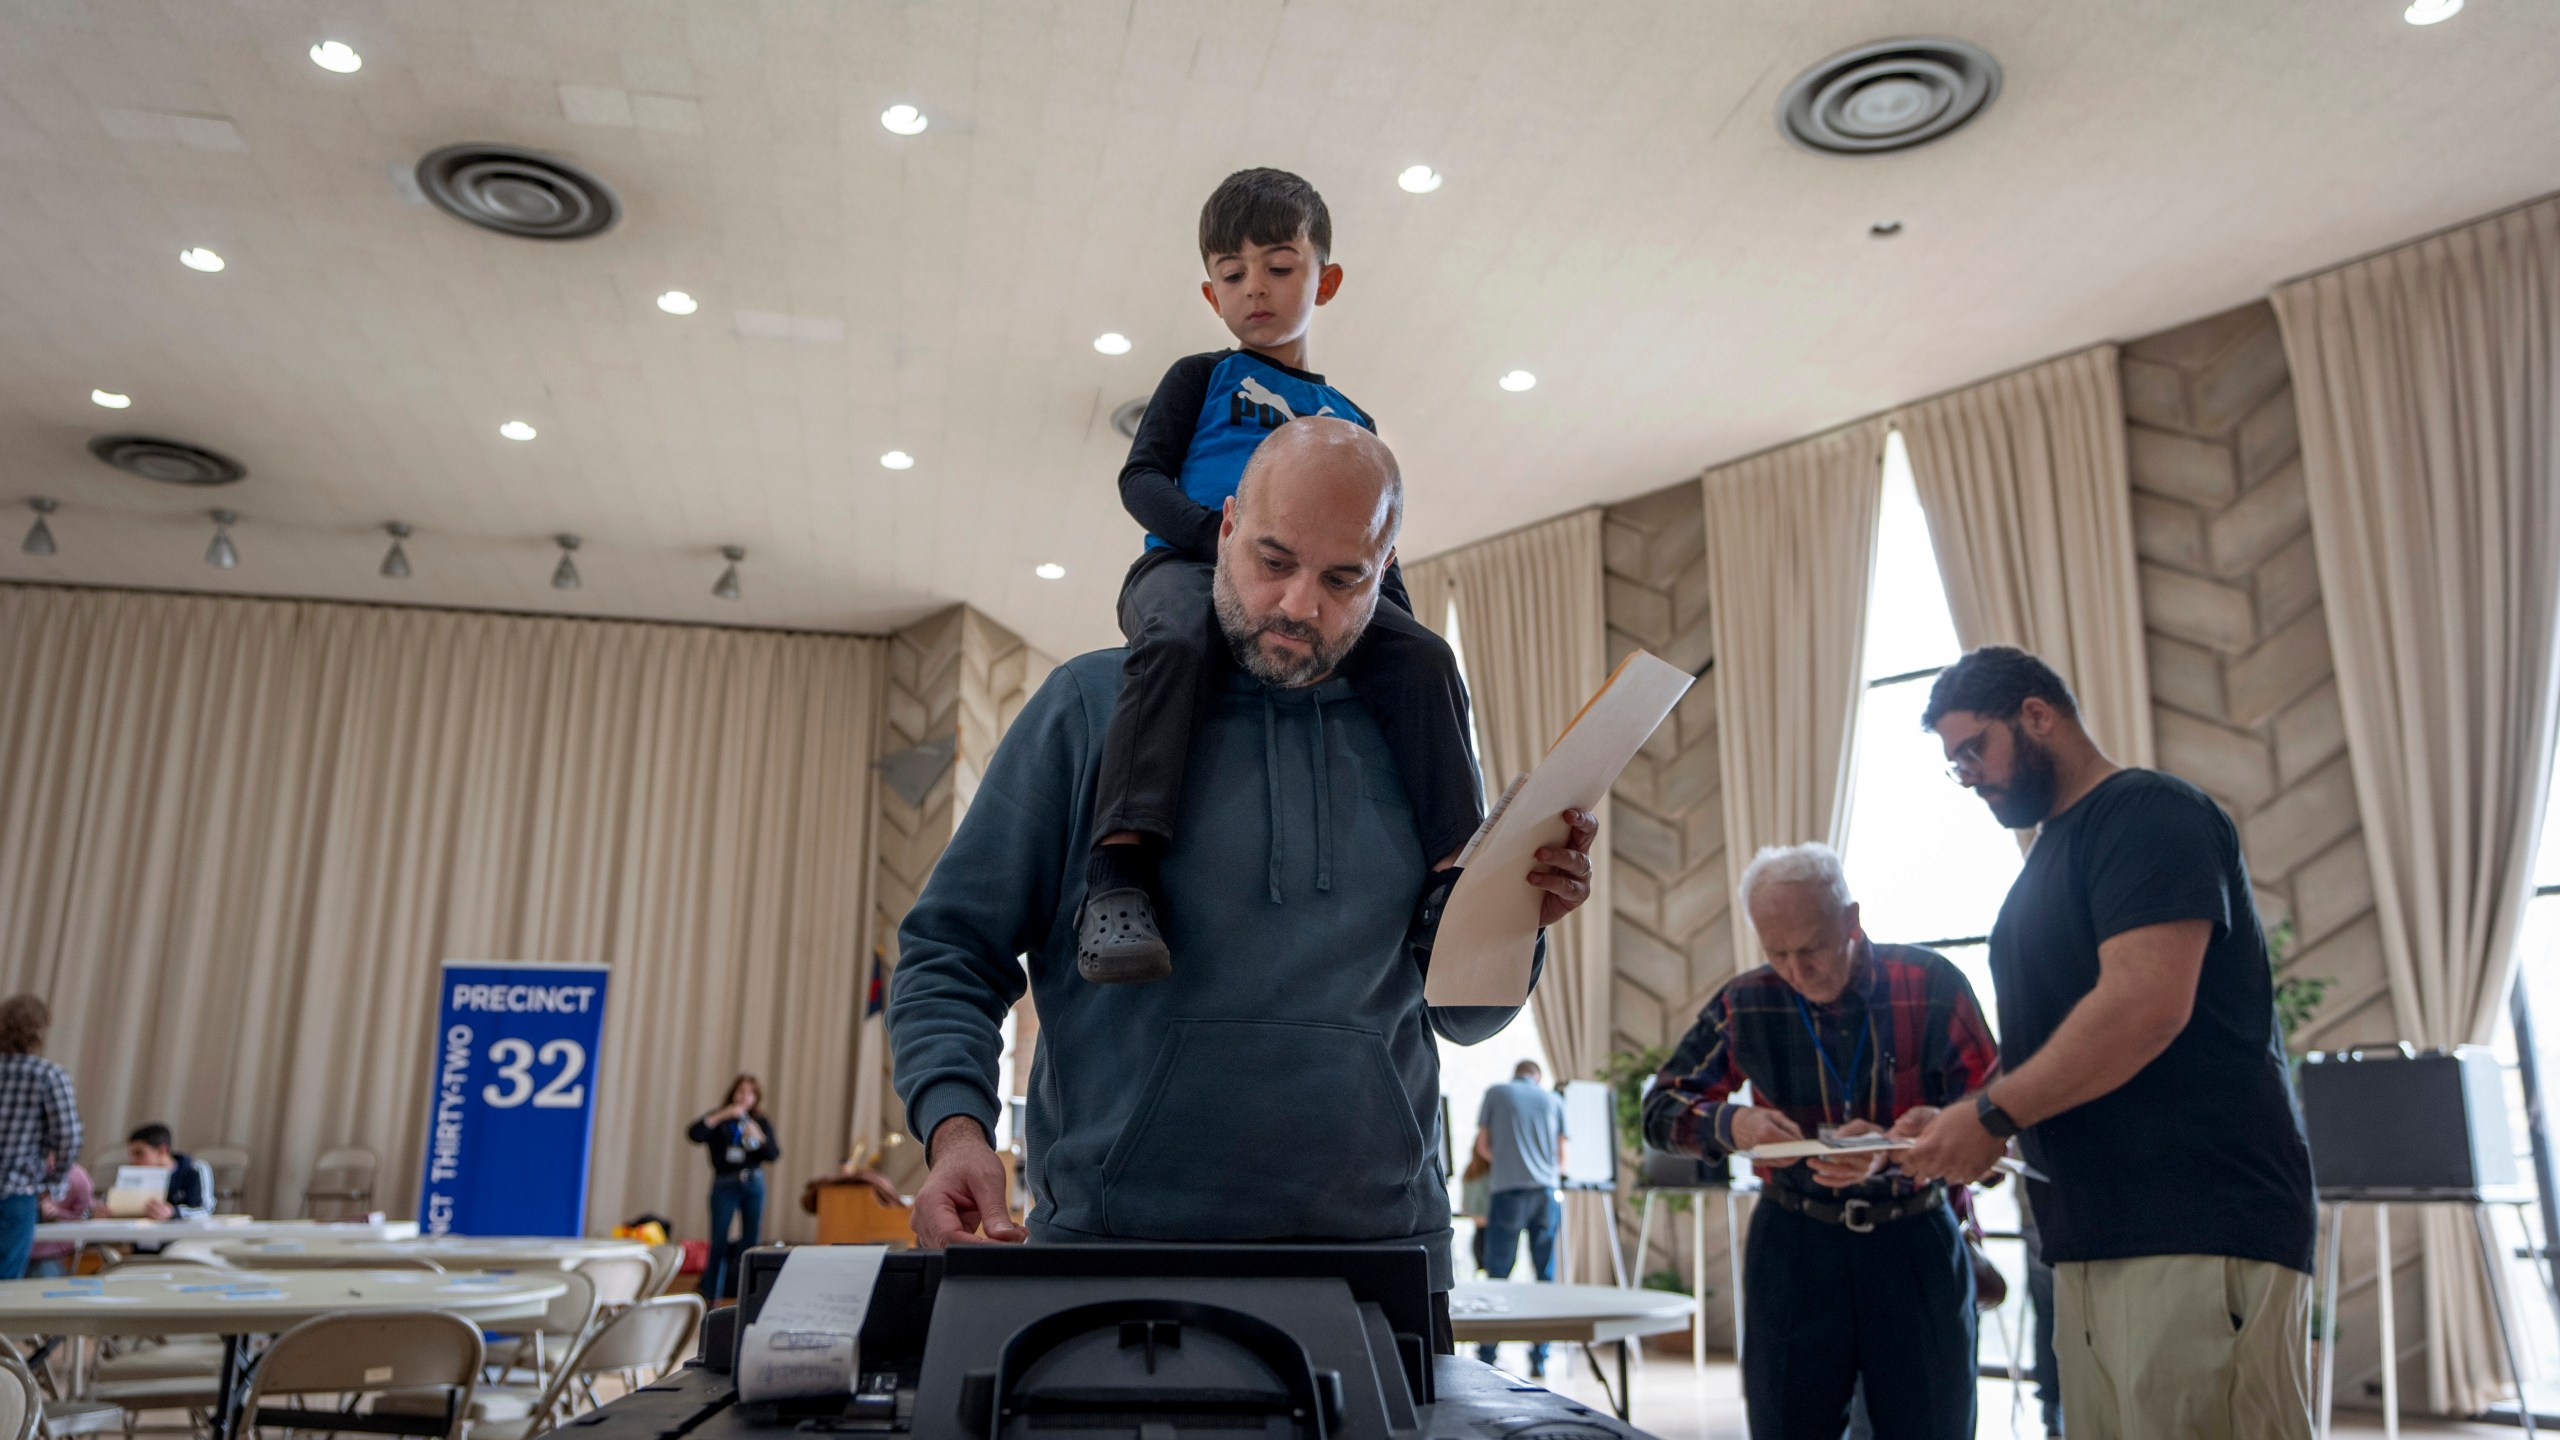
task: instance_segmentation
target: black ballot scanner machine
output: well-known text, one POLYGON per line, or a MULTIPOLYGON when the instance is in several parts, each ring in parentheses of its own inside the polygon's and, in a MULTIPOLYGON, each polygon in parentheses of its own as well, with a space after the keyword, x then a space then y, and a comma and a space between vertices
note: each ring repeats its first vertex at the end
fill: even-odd
POLYGON ((858 1334, 856 1377, 846 1394, 762 1404, 740 1402, 734 1378, 740 1340, 796 1250, 770 1247, 746 1254, 739 1305, 710 1314, 697 1358, 658 1381, 560 1427, 578 1440, 748 1440, 752 1435, 896 1436, 922 1440, 1418 1440, 1651 1440, 1611 1416, 1468 1359, 1434 1354, 1426 1256, 1420 1247, 1012 1245, 887 1254, 858 1334))

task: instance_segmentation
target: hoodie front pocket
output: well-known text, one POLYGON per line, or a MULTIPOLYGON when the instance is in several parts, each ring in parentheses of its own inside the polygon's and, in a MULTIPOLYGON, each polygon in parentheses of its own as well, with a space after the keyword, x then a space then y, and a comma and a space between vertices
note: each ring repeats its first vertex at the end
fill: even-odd
POLYGON ((1159 1048, 1135 1109, 1104 1163, 1105 1223, 1113 1236, 1160 1240, 1393 1239, 1420 1230, 1424 1149, 1410 1101, 1378 1035, 1362 1028, 1309 1022, 1190 1020, 1176 1022, 1159 1048))

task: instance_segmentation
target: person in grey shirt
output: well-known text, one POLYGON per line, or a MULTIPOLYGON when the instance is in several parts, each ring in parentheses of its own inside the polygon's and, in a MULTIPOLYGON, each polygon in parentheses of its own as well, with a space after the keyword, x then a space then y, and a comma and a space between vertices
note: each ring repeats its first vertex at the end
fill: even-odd
MULTIPOLYGON (((1565 1150, 1563 1102, 1542 1084, 1539 1064, 1525 1059, 1516 1066, 1513 1080, 1489 1088, 1481 1103, 1475 1153, 1490 1162, 1490 1212, 1482 1264, 1490 1277, 1503 1280, 1512 1273, 1523 1233, 1527 1237, 1535 1279, 1554 1281, 1554 1250, 1561 1209, 1556 1196, 1565 1150)), ((1531 1347, 1531 1378, 1543 1378, 1548 1347, 1542 1342, 1531 1347)), ((1478 1358, 1489 1365, 1496 1359, 1495 1345, 1478 1346, 1478 1358)))

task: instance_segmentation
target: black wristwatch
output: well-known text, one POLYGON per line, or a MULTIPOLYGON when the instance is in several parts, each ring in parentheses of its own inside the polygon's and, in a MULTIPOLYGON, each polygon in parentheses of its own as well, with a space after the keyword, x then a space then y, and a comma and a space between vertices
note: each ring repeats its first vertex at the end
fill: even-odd
POLYGON ((2006 1140, 2015 1136, 2020 1128, 2013 1119, 1992 1100, 1987 1089, 1977 1095, 1975 1106, 1977 1116, 1986 1131, 1996 1138, 2006 1140))

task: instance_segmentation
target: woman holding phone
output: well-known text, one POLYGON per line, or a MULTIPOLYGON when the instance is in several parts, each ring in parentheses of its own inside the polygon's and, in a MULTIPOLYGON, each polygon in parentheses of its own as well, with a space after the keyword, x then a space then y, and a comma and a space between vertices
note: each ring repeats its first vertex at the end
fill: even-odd
POLYGON ((711 1238, 701 1293, 707 1304, 735 1296, 743 1252, 759 1244, 764 1194, 762 1167, 780 1158, 770 1119, 762 1112, 763 1090, 755 1075, 741 1073, 733 1081, 724 1104, 691 1124, 687 1138, 707 1148, 714 1175, 710 1196, 711 1238), (741 1233, 733 1242, 733 1220, 741 1233))

